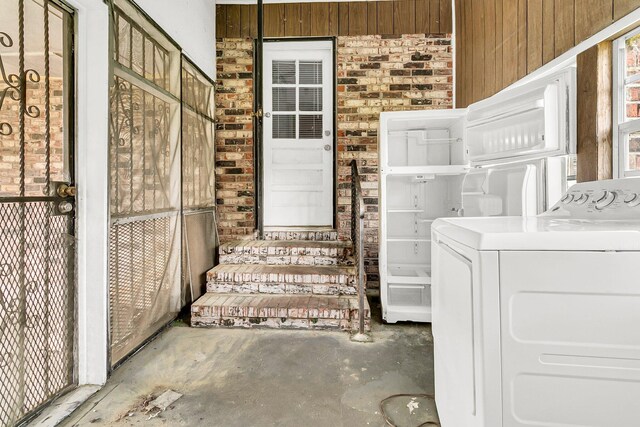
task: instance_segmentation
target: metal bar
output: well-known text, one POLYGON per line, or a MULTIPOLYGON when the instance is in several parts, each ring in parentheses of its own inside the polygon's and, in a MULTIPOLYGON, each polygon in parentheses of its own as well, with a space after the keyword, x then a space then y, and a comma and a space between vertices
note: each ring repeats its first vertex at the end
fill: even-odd
MULTIPOLYGON (((19 352, 18 361, 19 367, 18 376, 19 380, 18 391, 18 410, 23 411, 25 406, 25 383, 26 379, 25 370, 25 346, 26 310, 25 245, 25 230, 26 224, 25 217, 26 211, 24 202, 19 204, 20 228, 19 259, 19 329, 18 337, 19 343, 19 352)), ((21 197, 25 197, 25 126, 26 104, 27 95, 26 90, 25 55, 25 9, 24 0, 19 0, 18 6, 19 46, 19 70, 20 88, 19 93, 20 97, 19 108, 19 137, 20 151, 19 155, 20 167, 20 172, 19 193, 21 197)))
POLYGON ((255 89, 254 100, 254 147, 255 194, 255 210, 256 224, 258 231, 259 237, 262 237, 264 229, 263 182, 262 172, 263 146, 263 118, 258 116, 257 112, 263 110, 263 85, 262 78, 264 35, 263 16, 264 18, 264 7, 263 0, 257 0, 257 36, 255 48, 254 87, 255 89))
MULTIPOLYGON (((44 44, 45 50, 44 57, 45 101, 44 99, 45 129, 45 194, 50 194, 51 162, 51 145, 50 130, 51 126, 50 113, 50 60, 49 56, 50 46, 50 40, 49 33, 50 29, 49 16, 49 0, 43 0, 44 24, 44 44)), ((45 235, 45 249, 46 253, 44 261, 44 276, 45 305, 44 309, 45 313, 44 326, 46 339, 50 340, 50 291, 51 283, 50 279, 51 227, 51 218, 49 214, 46 214, 45 235)), ((49 371, 50 361, 50 351, 45 351, 45 382, 49 387, 50 381, 49 371)))
MULTIPOLYGON (((168 103, 180 102, 180 99, 156 84, 142 77, 129 69, 118 63, 113 63, 114 75, 134 85, 165 102, 168 103)), ((154 53, 154 63, 155 61, 155 51, 154 53)))
POLYGON ((351 209, 351 215, 352 219, 351 224, 351 230, 352 242, 356 259, 356 264, 358 279, 359 333, 362 337, 365 333, 365 319, 364 311, 365 285, 366 277, 364 271, 364 226, 365 210, 360 177, 356 160, 355 159, 350 162, 352 172, 351 193, 352 202, 351 209))
POLYGON ((0 203, 15 203, 38 202, 52 202, 65 200, 55 196, 41 196, 27 197, 11 196, 9 197, 0 197, 0 203))
POLYGON ((147 213, 139 215, 126 214, 126 216, 120 216, 122 217, 114 216, 111 217, 111 224, 112 226, 144 221, 168 217, 173 217, 179 215, 181 211, 172 209, 164 211, 152 213, 147 213))

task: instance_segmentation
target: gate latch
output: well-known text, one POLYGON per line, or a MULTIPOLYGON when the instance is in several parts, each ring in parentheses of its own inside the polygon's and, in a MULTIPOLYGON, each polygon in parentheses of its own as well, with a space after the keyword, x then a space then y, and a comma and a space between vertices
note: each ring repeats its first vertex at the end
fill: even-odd
POLYGON ((59 184, 56 191, 58 196, 62 198, 73 197, 75 197, 77 193, 77 190, 75 186, 62 183, 63 184, 59 184))

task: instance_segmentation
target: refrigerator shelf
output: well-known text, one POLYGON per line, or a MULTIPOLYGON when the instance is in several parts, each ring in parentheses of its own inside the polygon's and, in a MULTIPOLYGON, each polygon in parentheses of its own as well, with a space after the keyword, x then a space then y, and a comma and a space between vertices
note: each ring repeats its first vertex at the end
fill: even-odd
POLYGON ((408 208, 404 208, 392 209, 394 208, 386 210, 389 213, 424 213, 424 209, 408 208))
POLYGON ((424 237, 418 236, 392 236, 385 239, 389 242, 431 242, 431 238, 424 237))
POLYGON ((437 166, 402 166, 390 167, 381 171, 382 175, 403 175, 424 176, 424 179, 434 179, 436 175, 462 175, 468 172, 469 169, 467 165, 441 165, 437 166))

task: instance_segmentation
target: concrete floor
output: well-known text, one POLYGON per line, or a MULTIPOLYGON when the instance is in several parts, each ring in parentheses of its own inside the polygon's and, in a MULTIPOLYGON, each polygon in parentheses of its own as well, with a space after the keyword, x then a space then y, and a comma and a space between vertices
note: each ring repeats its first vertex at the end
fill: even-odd
MULTIPOLYGON (((223 329, 197 329, 175 326, 167 330, 114 372, 106 386, 76 411, 63 425, 68 426, 129 426, 133 425, 196 426, 346 426, 385 426, 377 404, 384 398, 396 393, 433 393, 433 363, 431 330, 428 324, 383 325, 379 320, 373 323, 373 343, 361 344, 351 342, 347 333, 322 331, 253 330, 223 329), (170 388, 184 395, 164 411, 153 417, 143 409, 148 401, 170 388)), ((413 427, 436 417, 433 402, 418 398, 419 406, 411 415, 408 408, 409 396, 388 401, 388 412, 398 427, 413 427)), ((374 301, 371 307, 375 313, 377 305, 374 301)))

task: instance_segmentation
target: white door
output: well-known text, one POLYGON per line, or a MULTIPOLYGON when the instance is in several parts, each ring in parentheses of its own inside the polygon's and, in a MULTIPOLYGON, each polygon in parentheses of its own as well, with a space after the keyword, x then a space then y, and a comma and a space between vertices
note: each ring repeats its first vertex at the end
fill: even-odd
POLYGON ((332 43, 328 41, 312 41, 308 42, 267 42, 264 46, 264 63, 263 67, 264 91, 263 177, 264 189, 264 207, 263 218, 265 227, 290 226, 333 226, 334 173, 333 69, 332 43))

